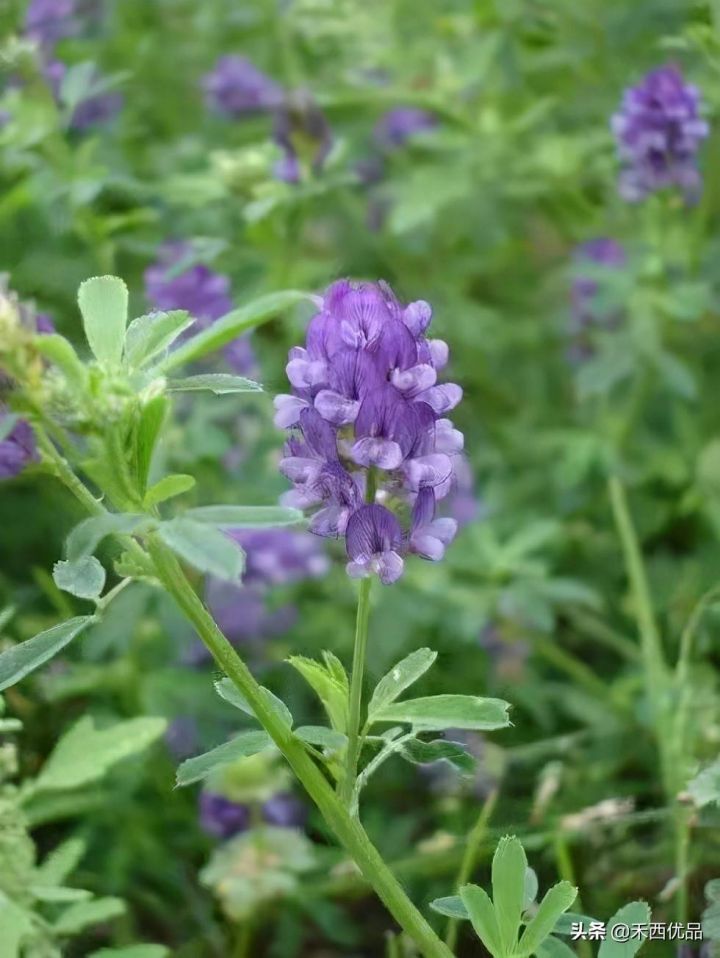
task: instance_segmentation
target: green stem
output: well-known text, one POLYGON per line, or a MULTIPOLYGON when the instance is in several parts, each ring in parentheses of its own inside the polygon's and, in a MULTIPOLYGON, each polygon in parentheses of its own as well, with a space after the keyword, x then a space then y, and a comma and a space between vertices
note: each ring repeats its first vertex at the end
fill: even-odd
POLYGON ((653 680, 660 678, 664 684, 666 677, 666 666, 659 633, 655 619, 645 567, 637 536, 630 513, 624 488, 620 480, 613 475, 609 480, 609 490, 615 523, 621 542, 628 576, 634 597, 634 603, 648 690, 652 694, 658 687, 653 680))
MULTIPOLYGON (((455 884, 458 890, 467 883, 472 875, 483 842, 487 832, 487 826, 496 804, 499 793, 498 789, 493 789, 486 798, 476 822, 469 835, 455 884)), ((448 921, 445 938, 446 944, 453 952, 456 948, 459 924, 458 919, 452 918, 448 921)))
MULTIPOLYGON (((578 884, 576 880, 572 859, 566 835, 559 829, 555 834, 554 843, 555 856, 559 877, 563 880, 568 882, 576 888, 578 884)), ((578 954, 583 958, 592 958, 593 952, 589 942, 581 939, 578 944, 578 954)), ((580 913, 585 912, 579 892, 573 904, 573 908, 580 913)))
POLYGON ((362 745, 361 740, 361 718, 362 696, 369 627, 371 577, 361 579, 358 600, 349 705, 348 738, 344 772, 341 785, 340 795, 347 808, 351 806, 357 771, 358 761, 362 745))
POLYGON ((173 553, 155 536, 148 536, 147 546, 159 580, 195 629, 219 666, 246 698, 256 717, 271 737, 320 811, 328 825, 354 860, 365 878, 374 889, 398 923, 416 944, 425 958, 452 958, 452 954, 413 904, 378 852, 357 820, 351 817, 320 770, 282 719, 272 708, 252 674, 221 631, 191 586, 173 553))
POLYGON ((678 884, 676 907, 676 919, 683 925, 687 924, 688 914, 688 881, 690 866, 689 860, 690 844, 690 822, 692 813, 690 809, 679 804, 676 810, 675 819, 675 845, 676 849, 675 866, 676 880, 678 884))

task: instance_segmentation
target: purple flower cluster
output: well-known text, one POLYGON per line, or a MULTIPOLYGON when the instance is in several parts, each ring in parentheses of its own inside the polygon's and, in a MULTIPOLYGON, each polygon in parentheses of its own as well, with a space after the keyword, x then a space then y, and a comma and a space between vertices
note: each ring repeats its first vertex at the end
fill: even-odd
POLYGON ((13 478, 18 475, 33 461, 37 460, 37 454, 34 434, 31 427, 25 420, 12 418, 8 419, 9 414, 0 408, 0 480, 13 478))
MULTIPOLYGON (((147 268, 145 275, 145 289, 147 299, 156 309, 166 311, 176 309, 187 310, 196 321, 190 334, 209 327, 212 323, 232 310, 230 281, 227 276, 214 272, 205 265, 193 261, 192 247, 186 242, 170 242, 162 247, 157 261, 147 268)), ((250 373, 256 363, 249 338, 243 335, 224 347, 224 355, 228 363, 235 372, 242 374, 250 373)))
POLYGON ((434 130, 437 125, 437 118, 431 113, 423 109, 414 107, 397 107, 386 112, 378 121, 374 129, 374 140, 378 147, 388 152, 394 151, 406 145, 414 136, 434 130))
POLYGON ((697 164, 697 155, 700 144, 708 136, 709 126, 700 116, 700 94, 696 86, 686 83, 678 67, 668 65, 649 72, 639 84, 626 90, 619 111, 612 117, 611 126, 617 141, 619 156, 623 166, 618 187, 623 198, 631 202, 640 201, 653 192, 672 186, 680 187, 688 201, 696 200, 701 188, 701 179, 697 164))
POLYGON ((447 364, 449 351, 445 342, 425 337, 433 311, 423 300, 403 306, 386 283, 353 284, 344 279, 328 288, 308 329, 306 347, 292 348, 286 369, 294 393, 276 397, 276 425, 292 430, 279 468, 296 485, 285 500, 302 508, 318 507, 310 522, 311 530, 322 537, 345 537, 348 557, 347 573, 356 578, 376 573, 385 585, 402 576, 405 554, 414 553, 431 560, 440 560, 458 528, 454 519, 436 517, 436 505, 453 487, 456 458, 463 448, 463 436, 445 415, 459 403, 463 391, 454 383, 438 384, 438 372, 447 364), (404 529, 396 512, 404 514, 410 509, 409 527, 404 529))
POLYGON ((239 118, 271 111, 280 107, 285 96, 281 87, 244 57, 233 55, 227 55, 219 58, 213 69, 203 78, 202 85, 208 105, 215 111, 228 117, 239 118))
POLYGON ((593 352, 591 337, 593 330, 599 328, 611 329, 620 322, 621 316, 618 311, 605 308, 597 301, 602 291, 599 280, 596 276, 582 275, 582 267, 588 265, 609 270, 620 269, 625 266, 627 258, 624 248, 616 241, 611 238, 600 237, 589 241, 578 247, 574 259, 579 272, 572 284, 571 293, 571 314, 569 326, 571 341, 568 358, 573 363, 579 363, 589 358, 593 352))
MULTIPOLYGON (((251 806, 233 801, 218 793, 205 791, 200 794, 200 822, 203 829, 209 834, 221 839, 227 839, 250 828, 253 818, 251 806)), ((260 816, 265 823, 278 827, 293 828, 303 828, 307 818, 307 810, 304 804, 290 793, 277 793, 261 805, 260 816)))

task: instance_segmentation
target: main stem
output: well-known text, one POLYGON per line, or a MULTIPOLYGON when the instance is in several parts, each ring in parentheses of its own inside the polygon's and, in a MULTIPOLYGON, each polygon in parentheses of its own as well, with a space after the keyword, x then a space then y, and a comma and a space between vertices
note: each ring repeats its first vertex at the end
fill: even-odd
POLYGON ((320 811, 328 825, 356 863, 364 877, 373 888, 398 923, 419 948, 424 958, 453 958, 452 954, 416 908, 369 839, 359 822, 351 817, 325 777, 287 725, 273 710, 252 674, 225 637, 187 579, 173 553, 156 536, 149 536, 147 544, 159 580, 191 623, 219 666, 243 694, 257 718, 273 740, 320 811))
POLYGON ((340 794, 345 806, 349 808, 352 802, 353 792, 361 746, 360 726, 361 722, 362 695, 369 628, 371 577, 361 579, 360 585, 357 610, 349 705, 348 736, 345 765, 340 794))

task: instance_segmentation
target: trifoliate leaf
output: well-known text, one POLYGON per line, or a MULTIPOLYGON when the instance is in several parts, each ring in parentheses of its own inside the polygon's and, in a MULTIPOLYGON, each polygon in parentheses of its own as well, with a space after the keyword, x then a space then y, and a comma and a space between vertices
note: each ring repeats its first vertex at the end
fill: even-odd
POLYGON ((178 518, 159 524, 159 535, 168 547, 181 558, 200 572, 209 574, 225 581, 239 582, 244 568, 244 553, 240 546, 215 527, 184 518, 178 518))
POLYGON ((378 683, 371 697, 368 707, 368 717, 371 722, 375 714, 394 701, 401 695, 403 691, 420 678, 432 665, 437 657, 437 653, 427 648, 421 648, 411 653, 392 668, 378 683))
POLYGON ((199 756, 187 760, 178 767, 176 782, 178 786, 186 786, 205 778, 217 769, 225 765, 230 764, 242 758, 247 758, 265 750, 273 745, 269 735, 264 731, 248 731, 239 734, 229 741, 199 756))
POLYGON ((505 727, 510 724, 508 716, 509 703, 498 699, 446 694, 393 703, 376 710, 374 721, 406 722, 421 730, 443 730, 449 728, 480 730, 492 730, 505 727))
POLYGON ((13 685, 53 657, 64 648, 85 629, 96 620, 94 616, 82 616, 70 619, 0 653, 0 691, 13 685))

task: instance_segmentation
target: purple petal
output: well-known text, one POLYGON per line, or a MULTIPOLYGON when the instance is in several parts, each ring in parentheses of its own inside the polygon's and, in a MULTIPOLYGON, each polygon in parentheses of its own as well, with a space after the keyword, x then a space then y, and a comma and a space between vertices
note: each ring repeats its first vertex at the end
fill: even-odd
POLYGON ((334 426, 342 426, 354 422, 357 417, 360 406, 358 401, 349 399, 331 390, 325 389, 319 392, 314 401, 314 406, 323 418, 334 426))
POLYGON ((397 389, 409 398, 412 398, 434 386, 437 379, 437 371, 429 364, 420 364, 405 370, 394 369, 391 375, 391 382, 397 389))
POLYGON ((419 398, 430 406, 437 415, 441 416, 455 407, 461 401, 463 394, 463 390, 459 385, 452 383, 447 383, 434 386, 422 394, 419 398))
POLYGON ((461 452, 464 447, 464 438, 463 433, 456 429, 450 420, 444 418, 438 420, 435 427, 435 450, 438 452, 453 455, 461 452))
POLYGON ((402 557, 394 551, 386 551, 379 556, 375 561, 374 565, 381 582, 385 585, 391 584, 398 580, 402 575, 404 568, 404 561, 402 557))
POLYGON ((395 441, 376 437, 365 437, 356 441, 352 447, 351 454, 354 461, 358 464, 367 467, 375 466, 384 470, 392 470, 398 468, 404 459, 401 447, 395 441))
POLYGON ((365 556, 370 557, 399 548, 402 540, 402 532, 398 519, 385 507, 375 504, 362 506, 350 518, 346 532, 346 542, 347 552, 350 559, 360 559, 365 556))
POLYGON ((309 405, 308 400, 288 394, 279 394, 274 399, 274 405, 275 409, 274 422, 278 428, 288 428, 298 423, 303 410, 308 408, 309 405))
POLYGON ((420 300, 411 303, 406 307, 402 313, 402 320, 415 338, 422 336, 432 320, 432 308, 427 302, 420 300))

